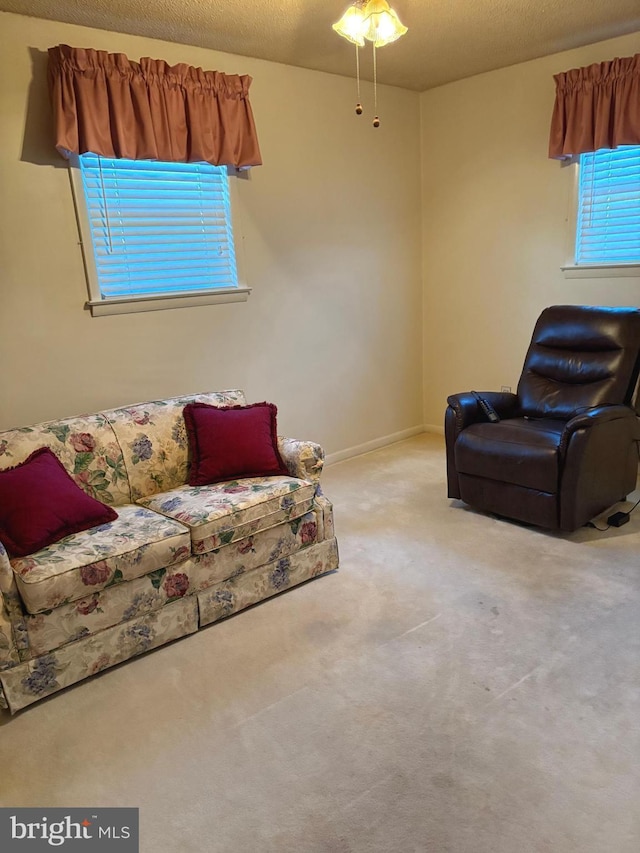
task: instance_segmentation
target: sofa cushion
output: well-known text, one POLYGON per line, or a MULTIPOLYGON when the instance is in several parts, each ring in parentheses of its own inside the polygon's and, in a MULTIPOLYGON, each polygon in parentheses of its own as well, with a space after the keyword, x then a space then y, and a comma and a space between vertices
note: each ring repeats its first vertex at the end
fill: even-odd
POLYGON ((222 548, 200 554, 194 554, 188 562, 191 566, 190 576, 197 592, 219 582, 249 572, 263 565, 279 558, 283 558, 316 544, 319 540, 318 514, 314 509, 304 515, 233 542, 222 548))
POLYGON ((201 402, 217 406, 243 405, 245 401, 242 391, 234 390, 179 397, 153 402, 147 402, 109 411, 103 413, 110 423, 122 449, 133 501, 175 488, 187 482, 188 462, 188 444, 183 412, 185 405, 191 402, 201 402))
MULTIPOLYGON (((249 572, 268 562, 286 557, 317 544, 319 532, 316 512, 312 511, 301 517, 242 539, 218 551, 200 555, 124 583, 116 584, 59 607, 52 611, 26 616, 24 621, 30 657, 38 656, 73 641, 96 634, 112 626, 161 608, 171 601, 190 595, 228 578, 249 572)), ((2 616, 0 612, 0 639, 2 635, 2 616)), ((2 667, 2 649, 0 644, 0 670, 2 667)))
POLYGON ((140 504, 181 522, 191 529, 192 551, 197 554, 205 553, 287 520, 296 518, 309 511, 313 503, 316 485, 308 481, 285 476, 263 478, 257 477, 202 486, 183 486, 153 497, 141 499, 140 504))
POLYGON ((22 557, 37 551, 71 534, 107 523, 118 518, 115 510, 86 494, 73 480, 52 451, 47 448, 38 448, 25 461, 11 468, 0 471, 0 538, 11 557, 22 557))
POLYGON ((276 422, 277 410, 275 405, 265 402, 245 406, 217 407, 202 403, 191 403, 184 407, 184 416, 189 442, 190 453, 189 484, 193 486, 205 485, 238 478, 261 477, 289 474, 279 453, 276 422))
POLYGON ((11 562, 20 595, 28 613, 38 613, 87 596, 108 586, 142 576, 158 569, 170 566, 187 558, 190 552, 188 530, 178 522, 136 505, 119 506, 117 520, 100 527, 74 534, 27 557, 15 559, 11 562))
POLYGON ((115 625, 164 607, 168 603, 191 594, 195 591, 191 578, 192 561, 188 559, 169 567, 158 569, 149 574, 90 593, 84 597, 60 606, 54 610, 26 616, 24 621, 27 634, 29 652, 32 657, 54 650, 70 642, 99 633, 115 625))
POLYGON ((38 448, 47 447, 51 449, 77 484, 88 494, 106 504, 117 506, 132 502, 122 453, 111 426, 103 414, 98 413, 47 422, 0 432, 0 469, 12 467, 25 460, 38 448))
POLYGON ((336 539, 329 539, 293 554, 289 557, 278 558, 248 573, 237 575, 197 594, 200 626, 209 624, 298 584, 338 568, 338 551, 336 539))

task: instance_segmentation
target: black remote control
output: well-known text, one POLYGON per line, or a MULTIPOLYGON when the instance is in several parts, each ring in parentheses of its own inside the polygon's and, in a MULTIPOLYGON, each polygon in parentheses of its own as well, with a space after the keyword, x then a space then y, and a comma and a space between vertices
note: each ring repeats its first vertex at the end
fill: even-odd
POLYGON ((476 392, 472 391, 471 393, 475 398, 479 406, 487 418, 492 423, 496 423, 500 421, 500 417, 494 408, 489 402, 476 392))

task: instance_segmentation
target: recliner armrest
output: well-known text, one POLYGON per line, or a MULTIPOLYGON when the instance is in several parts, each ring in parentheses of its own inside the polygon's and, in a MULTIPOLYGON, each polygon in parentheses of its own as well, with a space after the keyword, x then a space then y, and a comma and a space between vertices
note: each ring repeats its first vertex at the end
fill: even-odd
MULTIPOLYGON (((447 468, 447 482, 448 496, 452 498, 460 498, 460 490, 455 460, 455 445, 459 434, 470 424, 487 420, 477 401, 471 392, 460 393, 447 397, 448 407, 445 413, 445 433, 447 468)), ((519 413, 520 408, 519 399, 516 394, 508 392, 484 392, 477 392, 490 403, 502 418, 516 417, 519 413)))
POLYGON ((560 452, 564 453, 571 437, 577 430, 593 428, 598 425, 621 419, 629 419, 634 422, 634 438, 640 441, 640 422, 634 410, 626 405, 596 406, 576 415, 566 423, 560 442, 560 452))
MULTIPOLYGON (((448 405, 455 412, 456 433, 473 423, 487 420, 480 408, 476 399, 470 391, 452 395, 447 398, 448 405)), ((518 416, 520 405, 517 395, 510 392, 498 392, 482 391, 478 392, 497 412, 501 418, 509 418, 518 416)))

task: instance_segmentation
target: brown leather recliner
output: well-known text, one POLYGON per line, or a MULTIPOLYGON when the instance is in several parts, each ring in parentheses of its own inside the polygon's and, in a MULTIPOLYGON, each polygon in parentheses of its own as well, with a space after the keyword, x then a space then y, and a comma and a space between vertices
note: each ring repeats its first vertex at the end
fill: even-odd
POLYGON ((635 308, 613 308, 582 306, 552 306, 543 311, 536 324, 516 393, 479 392, 498 413, 500 422, 490 423, 472 392, 449 396, 445 419, 448 495, 484 511, 547 528, 573 531, 626 496, 636 487, 640 425, 632 404, 640 367, 640 310, 635 308))

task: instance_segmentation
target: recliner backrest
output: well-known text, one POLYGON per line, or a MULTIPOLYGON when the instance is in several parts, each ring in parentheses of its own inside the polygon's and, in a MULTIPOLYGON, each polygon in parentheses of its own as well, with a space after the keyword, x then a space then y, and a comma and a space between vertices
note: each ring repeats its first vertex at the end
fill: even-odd
POLYGON ((635 308, 616 308, 581 306, 553 306, 544 310, 537 321, 517 389, 523 415, 531 417, 547 417, 567 420, 580 412, 597 406, 621 404, 631 405, 640 367, 640 310, 635 308))

